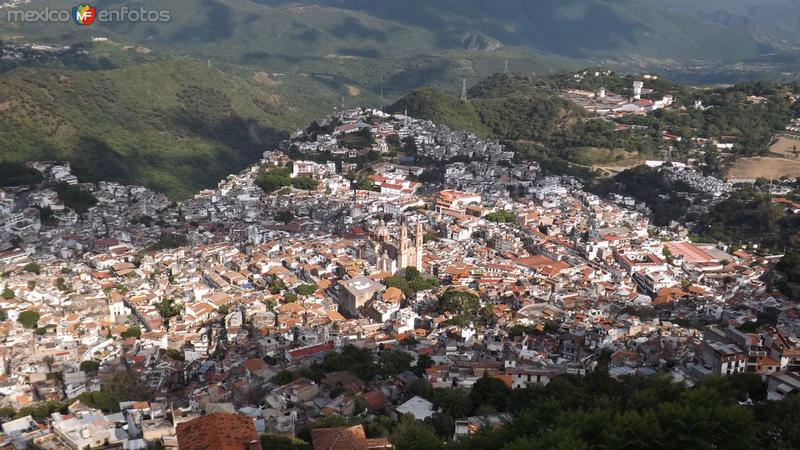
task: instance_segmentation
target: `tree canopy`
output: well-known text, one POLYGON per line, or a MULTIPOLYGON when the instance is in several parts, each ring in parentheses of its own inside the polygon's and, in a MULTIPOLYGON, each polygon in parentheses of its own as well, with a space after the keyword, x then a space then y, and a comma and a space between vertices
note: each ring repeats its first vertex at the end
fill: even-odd
POLYGON ((414 296, 418 292, 440 286, 437 278, 427 277, 423 276, 416 267, 408 267, 404 269, 404 276, 390 276, 383 279, 382 283, 388 287, 395 287, 401 290, 407 298, 414 296))
POLYGON ((40 318, 40 313, 36 310, 27 310, 19 313, 18 321, 26 328, 32 329, 37 327, 38 322, 40 318))
POLYGON ((584 377, 568 375, 556 377, 547 385, 510 390, 500 379, 485 377, 478 380, 471 391, 452 389, 418 390, 433 401, 439 412, 423 423, 403 417, 392 431, 390 439, 397 448, 426 448, 456 450, 516 449, 647 448, 688 448, 765 449, 800 448, 800 436, 796 425, 800 412, 800 397, 796 396, 782 402, 765 401, 766 386, 757 375, 746 374, 706 378, 693 388, 686 388, 663 376, 648 378, 630 376, 616 382, 605 372, 593 372, 584 377), (514 416, 506 426, 495 428, 484 426, 468 439, 452 441, 452 424, 455 419, 492 412, 509 412, 514 416), (754 407, 738 403, 748 397, 757 403, 754 407))
POLYGON ((80 364, 80 370, 86 372, 97 372, 99 369, 100 365, 97 361, 89 360, 85 360, 87 361, 82 361, 80 364))

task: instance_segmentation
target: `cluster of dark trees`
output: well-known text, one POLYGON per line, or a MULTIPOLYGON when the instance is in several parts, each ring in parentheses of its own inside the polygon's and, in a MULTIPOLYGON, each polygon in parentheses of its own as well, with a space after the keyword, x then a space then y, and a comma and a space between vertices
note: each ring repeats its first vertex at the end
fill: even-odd
POLYGON ((11 162, 0 162, 0 187, 7 187, 33 185, 41 182, 43 178, 39 172, 34 169, 26 167, 22 164, 11 162))
POLYGON ((631 377, 618 382, 599 370, 584 377, 570 376, 557 377, 547 386, 511 390, 499 379, 485 378, 478 381, 470 393, 460 397, 456 394, 433 393, 430 397, 443 411, 425 423, 401 422, 390 436, 397 449, 496 449, 671 448, 719 448, 740 449, 763 448, 798 448, 800 436, 795 422, 800 415, 800 396, 781 402, 766 401, 766 386, 758 376, 748 374, 724 378, 708 378, 690 390, 665 377, 631 377), (456 413, 458 418, 492 411, 510 411, 515 418, 505 426, 497 428, 484 427, 472 438, 453 442, 446 439, 452 435, 450 427, 442 427, 451 420, 439 422, 444 414, 456 413), (753 406, 742 406, 748 399, 753 402, 753 406), (402 427, 402 433, 395 432, 402 427))
POLYGON ((319 382, 327 373, 342 371, 349 371, 365 381, 371 381, 378 377, 391 377, 412 369, 413 357, 405 352, 397 350, 382 350, 376 360, 372 351, 360 349, 352 345, 346 345, 340 352, 328 352, 321 362, 312 363, 308 368, 293 372, 287 371, 280 373, 278 381, 283 384, 299 377, 304 377, 319 382))
POLYGON ((86 191, 75 185, 68 185, 64 183, 55 186, 55 190, 59 198, 63 201, 66 206, 71 208, 80 213, 86 212, 88 209, 97 204, 98 201, 91 192, 86 191))
POLYGON ((309 190, 313 190, 319 188, 319 181, 315 179, 303 177, 294 178, 290 178, 291 168, 287 167, 278 167, 262 172, 256 179, 255 183, 266 193, 271 193, 288 186, 292 186, 298 189, 309 190))
POLYGON ((188 240, 186 236, 178 233, 163 232, 159 237, 158 241, 149 247, 150 250, 156 250, 156 251, 180 247, 188 244, 188 240))
POLYGON ((695 192, 692 188, 685 183, 678 181, 669 181, 659 174, 657 169, 642 165, 623 171, 614 177, 601 180, 594 184, 588 185, 587 189, 599 195, 606 196, 613 193, 632 197, 638 201, 646 203, 651 209, 654 224, 661 226, 669 224, 670 221, 683 217, 686 213, 690 204, 689 200, 676 194, 680 192, 695 192))
POLYGON ((775 250, 783 250, 785 246, 800 243, 800 221, 791 216, 787 216, 782 207, 771 202, 770 196, 754 188, 745 188, 734 191, 729 198, 715 206, 707 213, 697 218, 697 234, 700 239, 710 242, 724 242, 736 245, 741 245, 751 243, 759 243, 762 247, 775 250))
POLYGON ((485 216, 485 219, 494 222, 501 223, 514 222, 516 216, 513 212, 505 210, 498 210, 498 211, 490 213, 485 216))
POLYGON ((423 276, 414 266, 405 268, 403 276, 388 276, 381 282, 388 287, 395 287, 401 290, 406 297, 409 298, 418 292, 439 286, 439 281, 435 278, 423 276))
MULTIPOLYGON (((359 418, 329 418, 313 424, 314 428, 363 424, 368 438, 385 437, 399 450, 484 450, 489 448, 508 450, 615 448, 674 448, 777 449, 800 448, 800 397, 795 396, 782 401, 766 401, 766 385, 757 375, 739 374, 723 378, 709 377, 691 389, 675 383, 665 376, 612 379, 602 369, 583 377, 567 375, 554 378, 548 385, 511 390, 501 379, 486 377, 479 379, 470 391, 453 388, 432 388, 423 381, 413 383, 405 393, 407 399, 417 394, 431 401, 438 411, 423 422, 404 416, 396 423, 382 417, 366 422, 359 418), (510 412, 511 420, 502 427, 481 426, 477 433, 468 438, 453 440, 455 419, 488 414, 510 412)), ((283 439, 268 435, 263 438, 281 448, 298 450, 310 448, 310 432, 306 429, 298 434, 299 439, 283 439)))

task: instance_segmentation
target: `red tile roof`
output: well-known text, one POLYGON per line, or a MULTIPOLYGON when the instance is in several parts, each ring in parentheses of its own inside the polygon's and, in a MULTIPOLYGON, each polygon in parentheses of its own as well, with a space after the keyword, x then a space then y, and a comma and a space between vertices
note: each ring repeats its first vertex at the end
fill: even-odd
POLYGON ((299 348, 288 352, 292 358, 300 358, 305 356, 309 356, 320 353, 324 353, 333 350, 334 345, 332 342, 320 344, 299 348))
POLYGON ((667 242, 666 246, 672 255, 679 256, 683 256, 684 260, 690 263, 710 262, 715 261, 715 258, 705 251, 690 242, 683 241, 667 242))
POLYGON ((181 450, 262 450, 256 430, 252 419, 238 414, 228 413, 216 413, 178 424, 177 429, 178 443, 181 450))
POLYGON ((314 450, 368 450, 369 448, 363 427, 360 425, 349 427, 323 428, 312 430, 312 441, 314 450))

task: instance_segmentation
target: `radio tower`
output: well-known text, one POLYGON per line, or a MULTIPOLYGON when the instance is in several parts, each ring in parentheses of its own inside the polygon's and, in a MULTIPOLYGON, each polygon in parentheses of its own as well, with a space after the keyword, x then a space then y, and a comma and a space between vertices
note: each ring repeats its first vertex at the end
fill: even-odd
POLYGON ((467 82, 466 78, 462 78, 462 92, 461 97, 462 101, 467 101, 467 82))

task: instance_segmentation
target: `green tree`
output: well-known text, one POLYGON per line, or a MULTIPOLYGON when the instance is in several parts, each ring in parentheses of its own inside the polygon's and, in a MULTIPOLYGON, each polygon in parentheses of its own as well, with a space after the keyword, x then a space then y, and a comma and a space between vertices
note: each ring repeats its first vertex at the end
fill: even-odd
POLYGON ((433 366, 433 361, 430 355, 424 354, 418 356, 416 364, 412 371, 418 376, 422 376, 425 372, 425 370, 433 366))
POLYGON ((349 371, 355 374, 360 378, 366 381, 371 381, 380 371, 380 366, 375 362, 373 353, 368 350, 363 350, 351 345, 346 345, 338 352, 330 352, 326 354, 322 362, 312 364, 306 372, 305 376, 318 381, 327 373, 339 371, 349 371))
POLYGON ((413 357, 404 351, 397 350, 383 351, 379 357, 380 372, 386 377, 394 377, 410 369, 413 357))
POLYGON ((36 310, 26 310, 19 314, 18 321, 26 328, 32 329, 37 327, 38 322, 40 318, 40 313, 36 310))
POLYGON ((180 315, 183 310, 183 305, 170 298, 171 299, 164 299, 154 304, 157 311, 162 318, 167 320, 173 317, 180 315))
POLYGON ((292 179, 290 178, 291 170, 285 167, 280 167, 267 170, 263 172, 256 178, 255 183, 258 186, 266 193, 271 193, 292 184, 292 179))
POLYGON ((175 349, 167 349, 165 353, 169 358, 175 361, 184 361, 184 355, 182 351, 175 349))
POLYGON ((289 383, 293 381, 299 377, 295 372, 288 370, 282 370, 275 375, 270 381, 275 383, 279 385, 284 385, 289 383))
POLYGON ((23 272, 33 273, 38 275, 40 272, 40 266, 36 262, 32 262, 27 264, 23 267, 23 272))
POLYGON ((433 399, 433 389, 431 385, 423 378, 419 378, 411 382, 406 389, 403 394, 403 399, 407 400, 415 396, 419 396, 432 401, 433 399))
POLYGON ((126 331, 122 332, 121 337, 126 338, 132 337, 137 338, 137 339, 141 337, 141 329, 137 326, 133 325, 135 326, 129 326, 126 331))
POLYGON ((42 422, 54 412, 63 412, 66 408, 66 404, 58 401, 45 401, 39 402, 24 407, 19 410, 16 415, 16 419, 30 415, 36 420, 42 422))
POLYGON ((464 327, 469 322, 478 320, 481 314, 481 305, 479 297, 472 292, 450 288, 439 297, 438 306, 439 313, 449 312, 455 315, 453 323, 464 327))
POLYGON ((68 185, 63 183, 56 186, 55 190, 59 197, 67 207, 74 209, 77 213, 81 214, 87 211, 98 203, 98 201, 91 192, 86 191, 75 185, 68 185))
POLYGON ((756 416, 761 427, 759 435, 761 447, 768 449, 795 449, 800 448, 800 429, 797 425, 800 421, 800 396, 792 395, 782 401, 770 401, 762 403, 756 405, 755 410, 756 416))
POLYGON ((424 422, 432 426, 439 437, 446 440, 453 437, 455 430, 455 418, 446 413, 435 412, 432 416, 427 418, 424 422))
POLYGON ((433 401, 434 405, 445 413, 455 418, 463 418, 469 416, 472 411, 472 404, 467 392, 457 389, 438 388, 433 390, 433 401))
POLYGON ((298 286, 296 290, 298 295, 308 296, 314 294, 317 290, 318 289, 316 285, 310 284, 303 284, 299 286, 298 286))
POLYGON ((153 391, 139 375, 138 373, 131 369, 126 369, 122 370, 116 370, 110 374, 101 377, 101 391, 110 397, 112 406, 111 411, 118 411, 118 402, 125 401, 148 401, 152 399, 153 395, 153 391))
POLYGON ((286 289, 286 285, 285 285, 284 281, 276 276, 273 276, 270 282, 269 289, 270 293, 277 294, 286 289))
POLYGON ((82 393, 76 398, 87 406, 99 409, 105 412, 112 412, 118 410, 118 404, 107 392, 100 390, 102 391, 95 391, 82 393))
POLYGON ((58 277, 56 280, 55 284, 58 290, 64 292, 66 292, 70 290, 70 288, 66 283, 65 279, 62 277, 58 277))
POLYGON ((312 450, 312 445, 298 438, 268 434, 262 434, 260 440, 262 449, 267 450, 312 450))
POLYGON ((89 360, 85 360, 80 363, 80 370, 86 372, 91 372, 93 373, 98 371, 100 367, 100 365, 97 361, 89 360))
POLYGON ((157 251, 176 248, 182 247, 188 245, 188 238, 183 234, 167 232, 162 232, 157 242, 149 247, 149 250, 157 251))
POLYGON ((497 411, 506 411, 508 406, 509 398, 511 394, 511 389, 500 379, 484 375, 474 384, 469 396, 472 406, 476 409, 481 406, 490 405, 497 411))
POLYGON ((485 217, 485 219, 492 222, 503 223, 508 223, 512 222, 516 219, 516 215, 512 212, 504 210, 500 210, 495 212, 487 214, 485 217))
POLYGON ((318 189, 320 184, 318 180, 311 178, 303 177, 299 177, 291 180, 291 184, 294 188, 304 190, 314 190, 318 189))
POLYGON ((402 417, 390 437, 390 441, 394 446, 396 450, 439 450, 444 448, 442 440, 436 435, 436 431, 432 425, 417 421, 410 414, 402 417))
POLYGON ((295 216, 293 212, 291 211, 280 211, 275 214, 274 219, 275 221, 280 222, 287 224, 293 220, 295 216))

